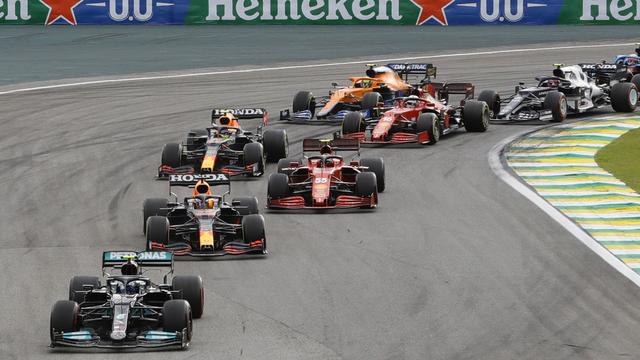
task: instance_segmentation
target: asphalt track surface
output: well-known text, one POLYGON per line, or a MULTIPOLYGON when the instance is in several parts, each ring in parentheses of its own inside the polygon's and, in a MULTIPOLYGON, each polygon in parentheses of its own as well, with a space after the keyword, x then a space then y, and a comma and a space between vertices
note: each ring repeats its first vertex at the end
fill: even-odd
POLYGON ((1 25, 0 30, 0 42, 4 51, 0 57, 0 85, 75 77, 86 77, 205 68, 238 66, 255 67, 270 63, 314 61, 328 62, 347 57, 394 56, 398 54, 433 52, 444 50, 464 51, 483 46, 516 46, 524 44, 536 44, 544 46, 554 42, 605 41, 617 42, 638 33, 638 26, 508 26, 471 26, 440 27, 436 26, 294 26, 279 25, 263 26, 84 26, 79 27, 57 26, 22 26, 1 25))
MULTIPOLYGON (((163 143, 180 140, 188 129, 206 126, 211 106, 263 106, 274 111, 288 106, 295 91, 306 87, 321 95, 332 81, 362 72, 362 65, 95 85, 0 96, 0 181, 3 191, 0 254, 0 359, 107 359, 113 357, 155 359, 626 359, 640 358, 640 290, 570 235, 563 228, 494 175, 487 162, 487 152, 501 139, 534 126, 493 126, 485 134, 455 133, 433 146, 414 149, 380 148, 363 150, 363 156, 384 156, 387 168, 387 186, 377 210, 339 213, 265 213, 270 255, 262 260, 181 261, 176 264, 178 274, 201 274, 206 281, 205 317, 195 322, 194 339, 188 351, 124 354, 51 351, 48 347, 49 312, 54 301, 66 297, 68 280, 72 275, 98 275, 101 250, 143 248, 141 203, 145 197, 165 195, 167 184, 153 179, 163 143)), ((440 79, 474 81, 478 88, 508 91, 519 81, 547 71, 552 63, 597 60, 630 50, 624 47, 459 57, 440 61, 440 79)), ((301 152, 301 138, 330 133, 335 127, 274 124, 287 129, 293 154, 301 152)), ((233 182, 232 195, 257 195, 263 205, 266 197, 266 178, 233 182)))

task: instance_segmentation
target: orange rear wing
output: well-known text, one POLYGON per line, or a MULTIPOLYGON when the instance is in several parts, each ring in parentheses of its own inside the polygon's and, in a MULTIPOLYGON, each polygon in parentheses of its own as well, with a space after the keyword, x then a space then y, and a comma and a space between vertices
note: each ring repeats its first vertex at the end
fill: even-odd
POLYGON ((268 112, 265 108, 213 108, 211 118, 213 124, 219 117, 225 116, 229 114, 233 115, 236 119, 251 119, 262 118, 263 125, 267 126, 269 117, 268 112))
POLYGON ((310 138, 306 139, 303 139, 303 152, 316 151, 320 151, 323 147, 328 145, 334 151, 354 151, 359 152, 360 148, 360 144, 359 140, 355 139, 340 138, 327 140, 323 139, 315 139, 310 138))

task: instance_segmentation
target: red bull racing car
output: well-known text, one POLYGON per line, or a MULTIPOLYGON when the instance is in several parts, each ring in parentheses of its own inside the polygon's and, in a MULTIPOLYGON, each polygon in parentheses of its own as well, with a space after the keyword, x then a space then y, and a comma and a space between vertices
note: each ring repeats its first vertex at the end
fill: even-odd
POLYGON ((145 200, 143 207, 143 228, 146 235, 146 245, 148 250, 168 250, 177 255, 187 255, 197 257, 214 257, 228 255, 263 255, 267 254, 264 218, 259 214, 257 198, 253 197, 236 197, 229 204, 225 198, 230 191, 230 182, 226 174, 203 174, 199 175, 175 174, 169 176, 171 199, 153 198, 145 200), (192 195, 184 198, 181 203, 171 191, 172 186, 193 187, 192 195), (227 185, 229 190, 221 195, 212 193, 210 186, 227 185))
POLYGON ((264 173, 265 161, 274 162, 286 157, 288 153, 288 141, 286 131, 282 129, 274 129, 262 130, 268 123, 268 114, 266 110, 261 108, 244 108, 240 109, 212 109, 212 125, 205 129, 191 130, 187 135, 186 141, 182 144, 174 143, 165 144, 162 153, 162 161, 157 173, 160 178, 175 174, 200 174, 222 173, 232 176, 237 175, 260 176, 264 173), (240 125, 239 119, 250 119, 262 117, 263 121, 255 133, 243 130, 240 125))
POLYGON ((356 159, 349 161, 341 156, 336 155, 336 151, 355 151, 359 153, 359 141, 354 139, 337 139, 331 140, 303 139, 303 151, 319 151, 319 154, 297 159, 283 159, 278 164, 278 172, 270 175, 268 183, 268 194, 267 207, 273 209, 322 209, 345 208, 375 208, 378 203, 378 193, 385 190, 385 171, 383 158, 356 159))

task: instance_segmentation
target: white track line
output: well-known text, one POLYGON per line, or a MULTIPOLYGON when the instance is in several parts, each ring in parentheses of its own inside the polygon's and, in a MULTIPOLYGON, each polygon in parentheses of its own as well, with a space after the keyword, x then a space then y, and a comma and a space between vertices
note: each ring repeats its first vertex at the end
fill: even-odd
POLYGON ((563 46, 534 48, 526 48, 488 51, 459 53, 425 56, 421 56, 367 60, 301 65, 259 68, 239 70, 228 70, 208 72, 192 73, 126 78, 109 79, 52 85, 17 89, 0 92, 0 95, 5 95, 35 91, 92 85, 145 81, 197 77, 219 75, 249 73, 298 69, 303 69, 327 67, 350 65, 355 65, 365 63, 380 63, 390 61, 405 61, 427 59, 435 59, 457 57, 463 57, 518 53, 538 52, 588 48, 599 48, 629 46, 634 45, 634 43, 619 43, 615 44, 604 44, 582 45, 563 46))
MULTIPOLYGON (((527 130, 503 140, 494 146, 489 152, 488 157, 489 163, 494 173, 502 180, 537 206, 562 226, 591 250, 599 256, 606 262, 638 286, 640 286, 640 274, 636 273, 613 254, 606 249, 580 227, 573 222, 557 209, 550 204, 531 189, 522 183, 507 170, 505 169, 501 160, 501 155, 506 145, 529 131, 527 130)), ((640 250, 632 250, 636 252, 640 254, 640 250)))

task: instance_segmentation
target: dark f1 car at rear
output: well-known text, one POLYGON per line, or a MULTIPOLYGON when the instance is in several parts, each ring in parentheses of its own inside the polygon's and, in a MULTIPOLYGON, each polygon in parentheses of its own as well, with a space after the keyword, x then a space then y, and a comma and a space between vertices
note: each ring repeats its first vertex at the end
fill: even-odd
POLYGON ((76 276, 71 279, 69 286, 69 299, 56 302, 52 309, 50 321, 51 347, 106 348, 129 348, 144 347, 148 348, 171 347, 185 349, 191 342, 193 325, 191 320, 202 316, 204 305, 204 292, 202 279, 198 276, 173 276, 173 254, 169 252, 153 251, 138 252, 126 251, 109 251, 103 253, 102 268, 104 283, 97 277, 89 276, 76 276), (145 273, 154 268, 165 268, 169 269, 160 283, 153 282, 145 273), (118 270, 121 274, 111 273, 118 270), (167 279, 171 275, 171 284, 167 279))
POLYGON ((228 255, 267 255, 264 219, 259 213, 258 202, 255 197, 236 197, 229 204, 226 200, 226 196, 230 191, 230 182, 226 174, 209 174, 193 175, 170 175, 169 182, 171 198, 152 198, 144 200, 143 209, 143 230, 146 235, 146 244, 148 250, 171 250, 177 255, 185 255, 197 257, 214 257, 228 255), (177 195, 171 192, 171 188, 176 186, 191 187, 193 191, 191 196, 184 197, 183 201, 178 201, 177 195), (211 186, 224 185, 229 187, 228 191, 220 195, 212 193, 211 186))
POLYGON ((161 163, 157 175, 162 178, 173 174, 222 173, 232 176, 236 175, 261 176, 264 172, 265 162, 275 162, 288 155, 288 141, 286 131, 282 129, 263 129, 268 123, 268 114, 266 110, 261 108, 223 109, 216 108, 212 110, 211 126, 207 128, 191 130, 187 135, 186 140, 183 144, 173 143, 164 144, 161 163), (262 123, 255 132, 246 131, 240 125, 240 119, 262 118, 262 123))
POLYGON ((331 140, 303 139, 303 151, 319 151, 321 154, 297 159, 283 159, 278 164, 278 172, 269 176, 267 207, 273 209, 321 209, 344 208, 375 208, 378 203, 378 193, 384 191, 385 185, 385 170, 382 158, 356 159, 348 161, 334 153, 338 151, 357 151, 359 156, 359 141, 354 139, 337 139, 331 140))

